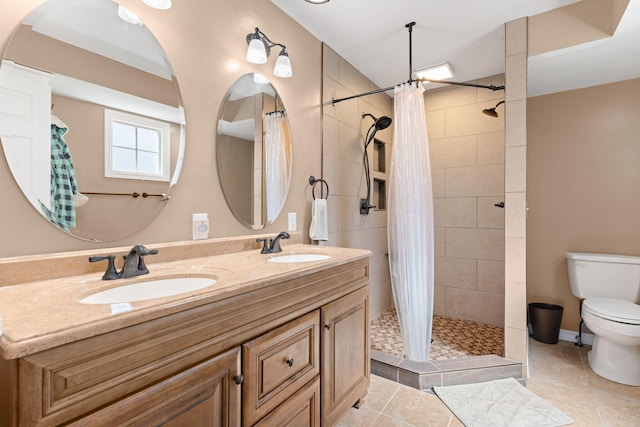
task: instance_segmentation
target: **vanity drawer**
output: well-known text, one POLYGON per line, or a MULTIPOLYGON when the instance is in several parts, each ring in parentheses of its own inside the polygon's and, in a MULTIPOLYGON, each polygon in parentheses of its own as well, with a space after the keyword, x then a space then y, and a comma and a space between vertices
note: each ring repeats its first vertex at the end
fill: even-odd
POLYGON ((243 425, 252 425, 294 394, 298 390, 319 374, 319 311, 315 310, 253 340, 243 345, 243 371, 245 380, 243 384, 243 425))
POLYGON ((285 402, 258 422, 255 426, 264 427, 276 426, 287 427, 296 427, 300 426, 309 427, 320 427, 320 379, 318 377, 298 391, 285 402))

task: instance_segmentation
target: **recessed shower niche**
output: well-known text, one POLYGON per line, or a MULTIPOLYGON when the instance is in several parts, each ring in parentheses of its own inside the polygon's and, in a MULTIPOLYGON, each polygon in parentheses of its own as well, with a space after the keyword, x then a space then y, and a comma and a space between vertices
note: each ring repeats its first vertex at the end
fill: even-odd
POLYGON ((387 176, 386 171, 387 158, 386 157, 387 150, 386 149, 386 143, 376 138, 373 142, 373 198, 372 203, 376 208, 378 210, 386 210, 387 205, 386 200, 387 196, 386 189, 387 176))

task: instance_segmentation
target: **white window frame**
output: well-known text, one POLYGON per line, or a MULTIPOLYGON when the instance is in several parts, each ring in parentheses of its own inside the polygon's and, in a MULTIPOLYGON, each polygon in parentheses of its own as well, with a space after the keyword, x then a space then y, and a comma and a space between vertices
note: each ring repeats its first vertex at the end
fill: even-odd
POLYGON ((111 178, 130 179, 137 179, 169 182, 171 173, 170 168, 170 123, 119 111, 104 109, 105 125, 105 177, 111 178), (113 169, 112 152, 113 148, 112 125, 114 121, 125 123, 138 127, 150 128, 159 131, 160 135, 161 174, 152 174, 140 172, 127 172, 113 169))

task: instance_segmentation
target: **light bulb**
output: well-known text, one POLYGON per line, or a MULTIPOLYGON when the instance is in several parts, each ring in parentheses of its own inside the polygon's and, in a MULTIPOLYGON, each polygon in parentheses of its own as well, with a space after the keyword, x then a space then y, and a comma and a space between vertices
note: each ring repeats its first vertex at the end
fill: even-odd
POLYGON ((286 52, 283 50, 278 57, 274 69, 274 74, 279 77, 283 78, 287 78, 292 76, 292 69, 291 62, 286 52))
POLYGON ((263 75, 258 73, 254 73, 253 78, 254 82, 258 84, 268 84, 270 83, 268 79, 264 76, 263 75))
POLYGON ((170 0, 142 0, 145 4, 153 8, 161 10, 166 10, 172 7, 172 1, 170 0))
POLYGON ((267 62, 267 55, 265 45, 263 41, 257 38, 253 38, 248 47, 246 58, 248 62, 256 64, 263 64, 267 62))
POLYGON ((128 9, 121 5, 119 5, 118 8, 118 16, 125 21, 132 24, 137 25, 143 25, 143 23, 138 16, 128 9))

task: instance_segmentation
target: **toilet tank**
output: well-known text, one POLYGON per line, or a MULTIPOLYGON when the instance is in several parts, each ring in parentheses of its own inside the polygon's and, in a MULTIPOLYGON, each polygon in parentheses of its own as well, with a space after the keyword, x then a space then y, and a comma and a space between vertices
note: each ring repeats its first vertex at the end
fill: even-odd
POLYGON ((566 252, 569 280, 572 293, 579 298, 599 297, 620 299, 636 303, 640 300, 640 257, 610 254, 566 252))

